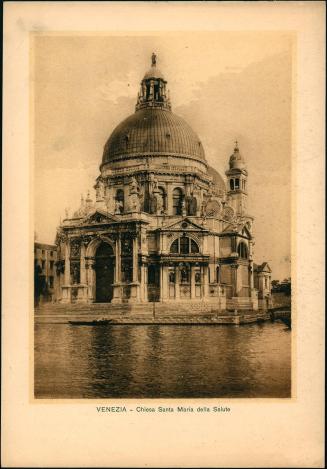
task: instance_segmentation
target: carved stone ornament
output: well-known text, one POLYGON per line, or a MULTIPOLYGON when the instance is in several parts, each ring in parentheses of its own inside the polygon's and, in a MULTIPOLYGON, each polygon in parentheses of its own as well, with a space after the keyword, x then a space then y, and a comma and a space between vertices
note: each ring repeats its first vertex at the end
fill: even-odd
POLYGON ((117 200, 115 200, 115 206, 114 213, 117 214, 121 214, 123 211, 123 203, 121 201, 117 200))
POLYGON ((233 208, 229 206, 225 206, 223 214, 224 219, 231 222, 233 220, 234 216, 234 212, 233 208))
POLYGON ((156 214, 157 212, 157 207, 158 201, 156 195, 151 195, 149 199, 149 210, 150 214, 156 214))
POLYGON ((105 192, 105 188, 103 180, 100 178, 97 183, 95 189, 96 187, 96 199, 98 200, 102 200, 104 198, 105 192))
POLYGON ((206 210, 207 202, 204 198, 201 205, 201 216, 204 217, 206 216, 206 210))
POLYGON ((134 192, 133 193, 131 192, 129 199, 130 209, 134 212, 139 212, 141 207, 140 200, 138 193, 134 192))
POLYGON ((92 236, 90 236, 86 235, 88 236, 83 236, 81 237, 81 241, 85 247, 87 246, 92 239, 92 236))
POLYGON ((192 195, 190 195, 186 200, 186 204, 187 214, 191 216, 196 216, 197 212, 197 198, 192 195))
POLYGON ((80 282, 80 263, 78 262, 72 262, 70 266, 71 280, 73 284, 79 284, 80 282))
POLYGON ((79 257, 80 253, 80 239, 72 239, 70 243, 70 251, 71 257, 79 257))
POLYGON ((66 233, 62 231, 59 231, 57 234, 56 240, 56 244, 60 244, 62 242, 66 242, 68 238, 66 233))
POLYGON ((136 178, 134 176, 131 178, 130 185, 130 194, 138 194, 139 192, 139 187, 136 178))
POLYGON ((222 207, 220 203, 216 200, 211 200, 207 203, 206 208, 206 215, 211 217, 215 217, 219 216, 222 210, 222 207))
POLYGON ((158 191, 158 181, 155 177, 153 173, 152 172, 149 176, 149 191, 151 195, 154 192, 158 191))

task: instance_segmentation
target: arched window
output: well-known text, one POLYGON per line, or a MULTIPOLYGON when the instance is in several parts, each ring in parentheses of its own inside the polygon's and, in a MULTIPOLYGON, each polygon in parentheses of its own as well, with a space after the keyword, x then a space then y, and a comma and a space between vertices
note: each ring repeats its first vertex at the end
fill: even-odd
POLYGON ((238 254, 240 258, 247 259, 248 257, 248 250, 246 244, 244 242, 240 242, 238 246, 238 254))
POLYGON ((181 215, 182 213, 182 206, 183 194, 181 189, 179 188, 175 188, 173 192, 173 215, 181 215))
POLYGON ((234 181, 232 178, 230 181, 230 189, 233 190, 234 190, 234 181))
POLYGON ((123 189, 118 189, 116 193, 116 201, 120 203, 120 211, 123 212, 124 210, 124 193, 123 189))
POLYGON ((179 253, 179 239, 176 239, 172 244, 170 249, 170 253, 179 253))
POLYGON ((180 253, 183 254, 188 254, 190 250, 189 242, 189 238, 185 237, 181 237, 183 238, 180 238, 180 253))
POLYGON ((237 179, 235 179, 235 189, 239 189, 240 187, 240 181, 237 177, 237 179))
POLYGON ((190 243, 191 253, 199 253, 199 248, 197 244, 194 240, 190 239, 190 243))
POLYGON ((179 254, 190 254, 199 253, 199 248, 196 242, 192 239, 188 237, 184 236, 175 240, 172 244, 170 248, 170 253, 179 254))

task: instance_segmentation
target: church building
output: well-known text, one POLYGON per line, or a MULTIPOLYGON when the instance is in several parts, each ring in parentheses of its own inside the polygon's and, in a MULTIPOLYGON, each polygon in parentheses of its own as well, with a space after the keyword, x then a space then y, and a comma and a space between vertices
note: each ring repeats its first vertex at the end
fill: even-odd
POLYGON ((151 66, 142 79, 134 113, 121 122, 113 131, 105 145, 99 175, 95 182, 96 200, 92 200, 89 194, 74 214, 65 218, 56 231, 57 256, 55 285, 57 302, 66 303, 138 303, 159 302, 168 304, 201 302, 205 305, 212 305, 220 310, 244 309, 253 310, 269 308, 271 271, 266 262, 263 269, 256 269, 253 262, 253 218, 247 211, 248 173, 244 159, 236 141, 225 180, 207 162, 202 144, 195 132, 183 119, 172 112, 167 82, 158 67, 153 53, 151 66))

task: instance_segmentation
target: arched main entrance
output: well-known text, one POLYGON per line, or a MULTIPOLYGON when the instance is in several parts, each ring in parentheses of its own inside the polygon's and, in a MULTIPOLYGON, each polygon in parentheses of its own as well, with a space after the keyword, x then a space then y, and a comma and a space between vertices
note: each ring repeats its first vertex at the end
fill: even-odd
POLYGON ((114 253, 112 247, 108 243, 102 242, 97 249, 95 256, 96 295, 95 302, 111 302, 113 295, 114 271, 114 253))

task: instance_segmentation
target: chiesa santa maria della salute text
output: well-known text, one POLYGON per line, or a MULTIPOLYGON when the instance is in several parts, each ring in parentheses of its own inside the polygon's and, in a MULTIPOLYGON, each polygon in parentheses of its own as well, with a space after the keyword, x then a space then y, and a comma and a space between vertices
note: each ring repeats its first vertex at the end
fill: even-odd
POLYGON ((229 168, 226 172, 226 180, 207 163, 203 146, 197 135, 185 121, 172 112, 167 82, 157 66, 157 56, 152 54, 151 66, 142 79, 134 113, 121 122, 113 131, 105 145, 99 175, 95 181, 96 199, 94 203, 89 195, 81 201, 81 207, 71 216, 65 218, 58 228, 56 237, 57 253, 55 284, 55 300, 60 303, 95 303, 128 304, 131 312, 136 305, 163 304, 167 310, 178 310, 177 304, 205 311, 266 310, 271 304, 271 271, 267 263, 256 265, 253 260, 253 217, 247 212, 248 182, 248 170, 237 141, 229 161, 229 168))

